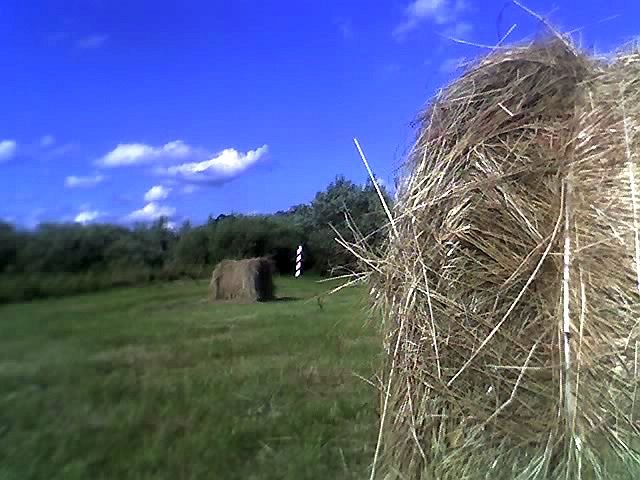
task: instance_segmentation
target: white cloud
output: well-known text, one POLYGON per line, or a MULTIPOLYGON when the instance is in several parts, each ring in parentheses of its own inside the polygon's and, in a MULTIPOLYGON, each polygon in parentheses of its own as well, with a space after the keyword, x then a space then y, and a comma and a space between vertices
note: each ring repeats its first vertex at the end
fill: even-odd
POLYGON ((396 38, 402 39, 408 33, 416 28, 424 21, 430 21, 438 25, 444 25, 455 22, 458 15, 469 8, 465 0, 414 0, 405 8, 405 19, 394 29, 393 33, 396 38))
POLYGON ((164 168, 160 168, 155 171, 160 174, 178 178, 188 182, 214 182, 231 178, 243 172, 257 162, 266 155, 268 148, 267 144, 263 146, 245 153, 239 152, 232 148, 226 149, 217 155, 208 160, 200 162, 192 162, 164 168))
POLYGON ((159 147, 155 147, 144 144, 135 143, 129 144, 121 144, 98 160, 98 165, 105 167, 117 167, 134 165, 169 159, 183 159, 195 153, 194 149, 180 140, 176 140, 159 147))
POLYGON ((455 39, 464 39, 467 37, 469 37, 473 30, 473 27, 469 22, 459 21, 450 27, 446 29, 443 33, 445 37, 451 37, 455 39))
POLYGON ((7 161, 11 159, 14 156, 17 149, 17 143, 13 140, 2 140, 0 143, 0 162, 7 161))
POLYGON ((460 69, 464 67, 466 60, 464 57, 457 57, 455 58, 450 58, 446 59, 441 63, 440 68, 440 72, 444 74, 448 74, 453 73, 460 69))
POLYGON ((44 145, 41 138, 39 145, 33 147, 31 150, 30 156, 37 157, 44 159, 51 159, 67 155, 75 151, 80 150, 78 146, 70 143, 64 144, 52 143, 54 144, 44 145))
POLYGON ((104 181, 105 177, 101 175, 97 175, 93 176, 67 176, 65 180, 65 186, 68 188, 89 187, 93 187, 104 181))
POLYGON ((96 210, 85 210, 87 211, 82 211, 75 216, 74 222, 84 224, 92 222, 104 214, 96 210))
POLYGON ((79 39, 76 43, 76 47, 83 49, 93 49, 101 47, 105 44, 108 39, 108 35, 100 34, 94 34, 79 39))
POLYGON ((78 146, 74 144, 66 144, 53 148, 50 152, 52 156, 61 156, 74 151, 79 150, 78 146))
POLYGON ((148 221, 155 220, 161 217, 172 217, 175 213, 176 209, 168 206, 162 206, 154 202, 150 202, 142 208, 133 212, 127 216, 127 220, 138 221, 148 221))
POLYGON ((172 189, 165 187, 161 185, 157 185, 152 187, 145 193, 144 198, 145 202, 152 202, 160 200, 163 200, 167 198, 172 189))
POLYGON ((47 147, 53 145, 55 142, 55 137, 52 135, 45 135, 41 138, 40 143, 41 147, 47 147))
POLYGON ((182 191, 185 194, 191 194, 195 192, 199 189, 197 186, 193 185, 185 185, 182 191))

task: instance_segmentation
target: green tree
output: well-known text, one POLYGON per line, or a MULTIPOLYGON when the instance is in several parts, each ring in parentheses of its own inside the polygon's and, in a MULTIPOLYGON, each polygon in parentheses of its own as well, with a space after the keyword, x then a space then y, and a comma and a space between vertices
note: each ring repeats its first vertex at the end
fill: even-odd
MULTIPOLYGON (((349 270, 356 267, 356 259, 340 245, 336 241, 336 230, 347 242, 353 242, 357 240, 347 220, 347 215, 351 219, 353 227, 366 237, 371 247, 377 247, 384 238, 385 215, 379 198, 373 185, 370 181, 363 187, 340 176, 329 185, 325 191, 319 192, 311 203, 308 214, 309 232, 308 244, 316 263, 316 268, 322 272, 328 272, 343 269, 349 270)), ((380 187, 384 195, 390 203, 390 198, 385 189, 380 187)))
POLYGON ((15 269, 17 261, 19 246, 22 242, 22 235, 18 233, 12 225, 4 222, 0 222, 0 273, 4 272, 11 269, 15 269))
POLYGON ((187 266, 206 265, 210 263, 208 243, 209 243, 208 234, 206 227, 182 229, 175 247, 175 260, 180 264, 187 266))

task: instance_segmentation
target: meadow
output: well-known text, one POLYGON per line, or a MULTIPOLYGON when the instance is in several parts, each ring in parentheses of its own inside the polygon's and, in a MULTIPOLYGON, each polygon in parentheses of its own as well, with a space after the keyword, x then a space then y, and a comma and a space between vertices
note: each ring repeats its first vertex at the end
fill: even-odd
POLYGON ((348 288, 318 303, 313 297, 331 286, 308 278, 298 281, 288 278, 277 278, 279 301, 260 304, 209 304, 206 300, 206 282, 192 280, 159 284, 0 307, 0 480, 52 479, 318 479, 352 479, 365 477, 373 456, 377 420, 373 382, 380 351, 374 325, 367 321, 363 290, 348 288))

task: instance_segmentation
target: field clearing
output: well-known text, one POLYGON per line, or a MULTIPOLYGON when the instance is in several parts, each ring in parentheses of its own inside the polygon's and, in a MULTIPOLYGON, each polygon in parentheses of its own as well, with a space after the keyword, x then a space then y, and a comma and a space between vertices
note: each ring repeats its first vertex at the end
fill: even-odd
POLYGON ((308 280, 276 279, 280 301, 257 305, 209 304, 205 302, 206 282, 179 282, 0 307, 0 479, 162 479, 197 478, 218 479, 342 479, 363 478, 372 459, 377 424, 374 389, 356 375, 372 379, 379 349, 373 325, 365 326, 364 291, 350 288, 324 300, 322 309, 315 300, 304 301, 330 286, 308 280))

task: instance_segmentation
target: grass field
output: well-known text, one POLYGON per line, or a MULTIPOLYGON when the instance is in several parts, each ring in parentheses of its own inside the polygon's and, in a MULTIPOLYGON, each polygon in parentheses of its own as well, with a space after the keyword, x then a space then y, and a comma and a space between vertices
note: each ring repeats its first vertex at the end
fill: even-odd
POLYGON ((378 347, 373 327, 365 327, 362 290, 347 289, 324 301, 322 310, 316 301, 304 301, 328 286, 308 280, 277 279, 281 301, 258 305, 206 304, 206 283, 194 281, 117 290, 103 293, 0 307, 0 479, 172 479, 191 478, 224 479, 335 479, 363 478, 372 459, 376 426, 374 389, 355 374, 370 379, 375 371, 378 347))

